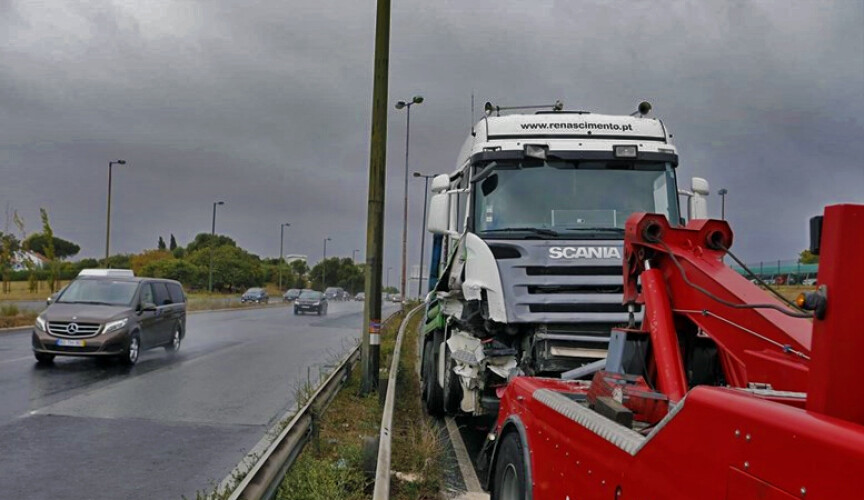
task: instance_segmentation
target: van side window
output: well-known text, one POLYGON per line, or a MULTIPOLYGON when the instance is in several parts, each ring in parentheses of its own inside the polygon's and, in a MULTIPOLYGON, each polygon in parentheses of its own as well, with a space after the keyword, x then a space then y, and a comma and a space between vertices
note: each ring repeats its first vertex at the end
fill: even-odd
POLYGON ((140 304, 152 303, 155 304, 155 300, 150 282, 146 282, 141 285, 140 300, 140 304))
POLYGON ((161 282, 152 282, 151 284, 153 288, 156 300, 155 302, 158 306, 169 305, 173 302, 172 301, 165 283, 161 282))
POLYGON ((173 303, 185 303, 186 299, 182 289, 180 285, 175 283, 167 283, 168 290, 173 303))

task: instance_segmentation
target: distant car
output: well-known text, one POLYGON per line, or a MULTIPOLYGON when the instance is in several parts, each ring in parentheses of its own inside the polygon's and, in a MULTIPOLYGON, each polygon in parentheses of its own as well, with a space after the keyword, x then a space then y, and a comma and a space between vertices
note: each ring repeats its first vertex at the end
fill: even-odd
POLYGON ((354 296, 354 300, 357 301, 365 301, 365 293, 363 292, 359 292, 354 296))
POLYGON ((290 289, 283 294, 283 302, 291 302, 295 300, 299 297, 302 292, 300 289, 290 289))
POLYGON ((241 303, 259 303, 267 304, 269 301, 269 297, 267 293, 264 289, 260 288, 249 288, 241 297, 241 303))
POLYGON ((347 300, 348 294, 343 288, 339 287, 328 287, 324 292, 327 299, 331 301, 338 301, 347 300))
POLYGON ((814 286, 818 283, 816 278, 807 278, 802 281, 802 284, 806 286, 814 286))
POLYGON ((71 282, 36 319, 31 341, 36 360, 41 364, 51 363, 56 356, 118 357, 124 364, 135 365, 141 351, 162 346, 169 352, 176 352, 185 336, 187 299, 180 283, 172 280, 141 278, 125 275, 85 275, 71 282))
POLYGON ((308 291, 303 291, 294 303, 294 314, 297 315, 301 313, 312 312, 316 313, 319 315, 327 315, 328 301, 324 293, 310 290, 308 291))
POLYGON ((402 298, 401 295, 397 294, 392 294, 390 297, 390 301, 396 303, 400 303, 402 302, 402 298))

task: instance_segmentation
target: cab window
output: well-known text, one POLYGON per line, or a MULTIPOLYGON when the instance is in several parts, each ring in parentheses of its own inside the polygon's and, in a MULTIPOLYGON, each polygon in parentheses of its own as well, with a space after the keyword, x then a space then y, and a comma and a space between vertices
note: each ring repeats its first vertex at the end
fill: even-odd
POLYGON ((154 282, 150 284, 152 285, 155 297, 155 303, 160 306, 166 305, 170 305, 172 301, 165 283, 161 282, 154 282))
POLYGON ((156 303, 152 288, 150 283, 146 282, 141 285, 140 300, 140 304, 145 304, 149 303, 156 304, 156 303))

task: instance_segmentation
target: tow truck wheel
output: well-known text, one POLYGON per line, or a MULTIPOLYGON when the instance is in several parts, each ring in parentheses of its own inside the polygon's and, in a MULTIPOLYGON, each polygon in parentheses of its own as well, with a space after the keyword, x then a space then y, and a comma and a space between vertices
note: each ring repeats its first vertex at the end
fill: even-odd
POLYGON ((433 335, 433 339, 431 343, 431 356, 429 356, 429 372, 424 382, 426 395, 425 402, 425 407, 428 414, 435 416, 441 416, 444 410, 443 391, 441 387, 438 383, 438 370, 440 354, 440 350, 443 340, 443 332, 439 331, 435 331, 433 335))
POLYGON ((494 481, 492 491, 492 500, 522 500, 526 498, 526 470, 521 440, 517 432, 509 432, 502 440, 495 467, 494 481))

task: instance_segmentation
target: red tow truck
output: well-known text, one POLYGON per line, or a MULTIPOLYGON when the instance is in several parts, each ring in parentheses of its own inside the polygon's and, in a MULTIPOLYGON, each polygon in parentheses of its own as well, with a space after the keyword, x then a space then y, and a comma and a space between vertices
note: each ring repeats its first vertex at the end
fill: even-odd
POLYGON ((501 391, 501 406, 494 430, 488 434, 479 462, 493 499, 605 499, 692 499, 721 500, 864 499, 864 391, 860 386, 864 351, 864 305, 860 302, 864 280, 864 205, 833 205, 811 222, 811 248, 821 254, 819 289, 798 298, 794 308, 772 297, 724 264, 734 237, 726 221, 697 220, 682 228, 672 227, 662 215, 634 213, 626 223, 624 262, 625 304, 642 304, 645 312, 641 327, 614 329, 606 362, 584 381, 515 376, 501 391))

